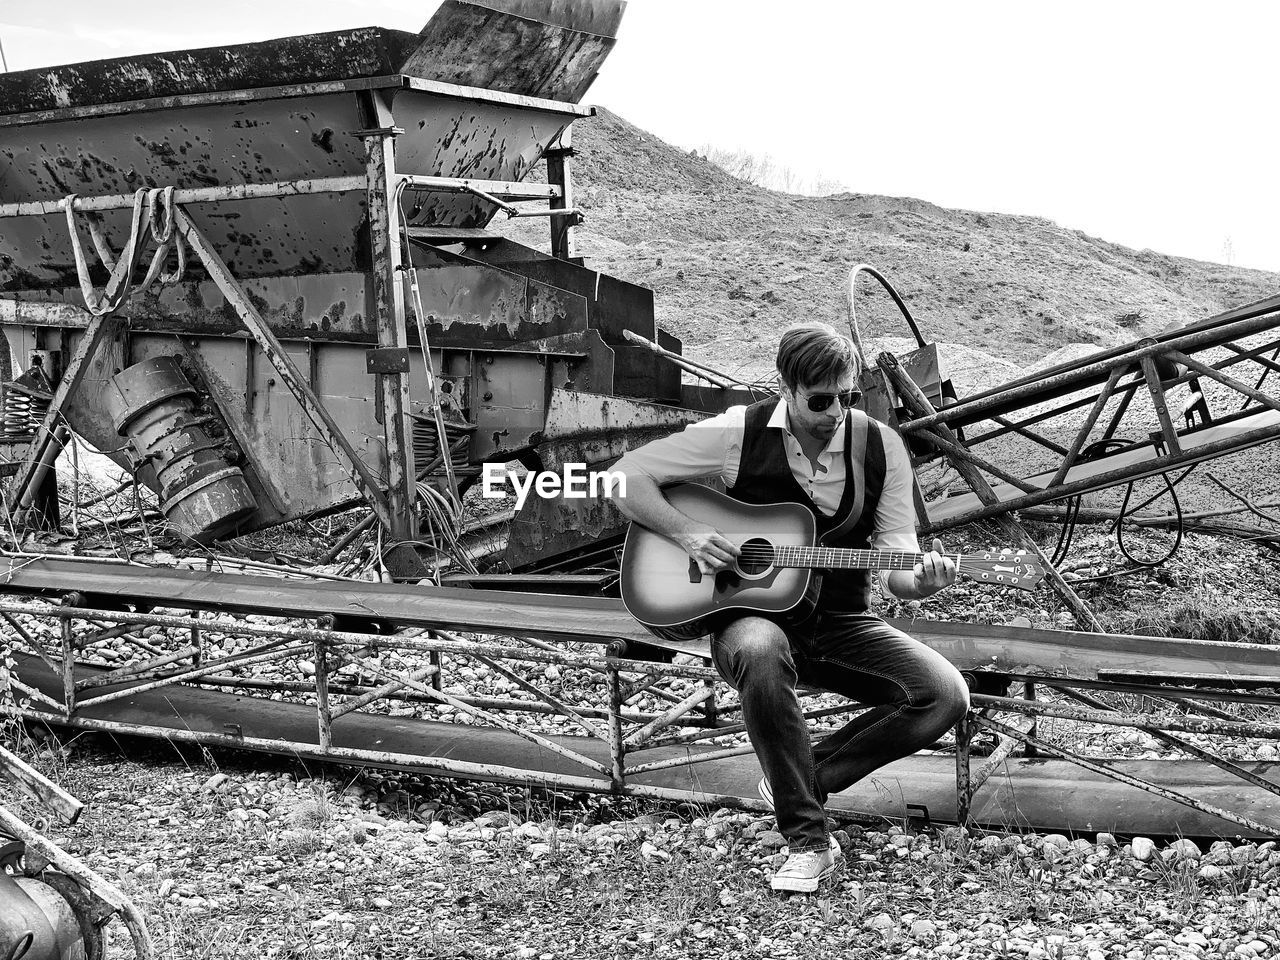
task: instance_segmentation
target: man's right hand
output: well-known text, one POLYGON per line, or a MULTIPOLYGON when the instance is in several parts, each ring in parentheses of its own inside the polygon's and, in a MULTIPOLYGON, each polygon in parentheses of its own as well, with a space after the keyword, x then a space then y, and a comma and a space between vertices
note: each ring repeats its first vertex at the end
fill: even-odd
POLYGON ((676 541, 697 564, 703 574, 713 574, 731 566, 740 553, 739 548, 710 526, 705 529, 681 534, 674 537, 676 541))

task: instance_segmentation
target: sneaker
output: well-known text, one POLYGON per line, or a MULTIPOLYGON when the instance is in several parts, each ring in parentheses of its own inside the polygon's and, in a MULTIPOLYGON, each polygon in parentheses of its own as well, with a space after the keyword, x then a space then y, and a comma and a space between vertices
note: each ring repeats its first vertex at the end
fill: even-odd
POLYGON ((767 778, 762 777, 758 784, 757 789, 760 796, 768 805, 772 809, 774 808, 773 795, 767 778))
POLYGON ((770 884, 772 889, 778 891, 808 893, 815 892, 822 881, 826 879, 834 872, 836 864, 841 855, 840 847, 834 838, 830 838, 828 850, 822 851, 805 851, 790 854, 772 878, 770 884))

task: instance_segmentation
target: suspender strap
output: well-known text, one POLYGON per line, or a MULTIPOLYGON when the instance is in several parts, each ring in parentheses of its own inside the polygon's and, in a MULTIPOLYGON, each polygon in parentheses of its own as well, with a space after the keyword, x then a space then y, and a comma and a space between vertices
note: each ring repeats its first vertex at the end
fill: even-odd
POLYGON ((868 433, 870 422, 867 416, 858 411, 852 410, 847 412, 846 431, 846 484, 852 484, 853 498, 846 516, 836 527, 826 533, 822 539, 829 542, 841 537, 855 527, 861 518, 865 502, 866 484, 865 462, 868 433))

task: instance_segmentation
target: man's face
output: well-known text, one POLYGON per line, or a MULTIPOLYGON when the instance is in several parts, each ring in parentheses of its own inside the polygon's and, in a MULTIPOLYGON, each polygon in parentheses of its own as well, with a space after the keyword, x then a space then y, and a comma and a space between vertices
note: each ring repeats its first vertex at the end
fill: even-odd
POLYGON ((794 391, 782 383, 781 391, 788 408, 789 420, 792 431, 798 438, 808 437, 828 443, 844 418, 845 411, 838 399, 833 399, 826 409, 816 412, 809 409, 809 397, 819 394, 829 397, 850 391, 856 387, 856 378, 851 371, 838 377, 813 384, 798 385, 794 391))

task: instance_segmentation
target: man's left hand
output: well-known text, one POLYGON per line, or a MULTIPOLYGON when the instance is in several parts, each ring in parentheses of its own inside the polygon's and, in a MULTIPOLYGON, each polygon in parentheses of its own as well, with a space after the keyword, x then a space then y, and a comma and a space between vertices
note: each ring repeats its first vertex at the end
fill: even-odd
POLYGON ((942 554, 942 543, 940 539, 934 538, 930 552, 924 554, 920 562, 915 565, 913 571, 915 590, 921 598, 926 597, 938 592, 954 583, 956 579, 956 566, 954 560, 942 554))

